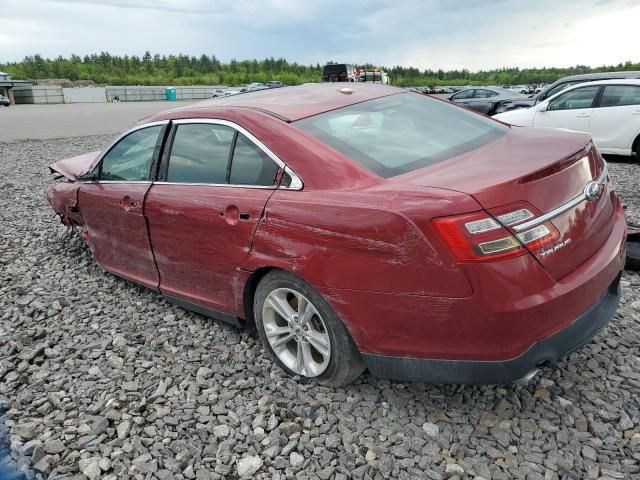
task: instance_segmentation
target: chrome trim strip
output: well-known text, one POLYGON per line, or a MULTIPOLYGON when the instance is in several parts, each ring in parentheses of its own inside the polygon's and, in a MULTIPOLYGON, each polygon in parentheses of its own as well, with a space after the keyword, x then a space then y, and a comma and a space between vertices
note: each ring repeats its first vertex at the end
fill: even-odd
MULTIPOLYGON (((210 124, 227 126, 236 130, 248 138, 266 154, 281 168, 291 176, 292 180, 290 187, 279 187, 279 188, 291 190, 301 190, 303 187, 303 183, 301 178, 264 144, 251 133, 241 126, 231 121, 206 118, 188 118, 173 120, 172 122, 177 125, 186 124, 210 124)), ((246 188, 252 186, 241 186, 246 188)), ((229 187, 234 185, 225 185, 229 187)), ((276 187, 268 187, 272 188, 276 187)))
POLYGON ((81 183, 85 183, 116 184, 151 184, 152 182, 148 180, 144 181, 139 181, 119 180, 104 180, 100 181, 85 181, 81 183))
POLYGON ((187 186, 194 186, 217 187, 245 188, 260 189, 274 190, 277 188, 275 185, 267 186, 253 185, 231 184, 199 183, 190 183, 172 182, 158 181, 153 183, 153 185, 164 185, 187 186))
POLYGON ((95 167, 112 148, 117 143, 126 136, 138 130, 146 128, 155 126, 159 126, 168 124, 170 120, 160 120, 162 121, 157 121, 135 126, 126 131, 120 135, 107 146, 101 153, 97 158, 97 159, 91 166, 89 172, 93 170, 95 167))
MULTIPOLYGON (((587 199, 584 190, 581 194, 575 197, 564 204, 546 213, 527 222, 512 227, 515 231, 520 232, 537 226, 573 208, 587 199)), ((608 169, 606 163, 605 163, 603 171, 600 176, 596 179, 597 183, 601 184, 605 181, 608 174, 608 169)))

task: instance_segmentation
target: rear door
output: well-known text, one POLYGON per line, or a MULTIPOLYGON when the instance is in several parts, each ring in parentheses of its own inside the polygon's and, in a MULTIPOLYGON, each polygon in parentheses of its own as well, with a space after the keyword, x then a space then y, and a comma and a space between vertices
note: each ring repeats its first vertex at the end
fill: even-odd
POLYGON ((491 97, 497 97, 499 93, 486 89, 475 89, 473 99, 469 100, 468 106, 474 110, 483 113, 487 114, 493 110, 495 102, 491 97))
POLYGON ((611 149, 625 149, 630 151, 633 141, 640 132, 640 85, 605 85, 598 107, 593 110, 591 122, 591 133, 595 143, 600 148, 611 149))
POLYGON ((159 181, 153 184, 144 203, 155 258, 160 275, 160 290, 163 294, 204 307, 227 313, 235 313, 238 299, 234 297, 234 282, 251 249, 254 234, 268 200, 274 190, 279 167, 275 159, 257 139, 237 125, 222 121, 210 120, 175 120, 169 150, 163 157, 159 181))
POLYGON ((564 128, 582 132, 589 132, 590 128, 590 122, 596 100, 601 87, 599 86, 585 86, 561 94, 549 101, 546 111, 536 111, 534 119, 533 126, 538 127, 545 127, 564 128))
POLYGON ((471 102, 475 97, 475 89, 467 89, 456 93, 449 99, 453 102, 466 107, 469 107, 471 102))
POLYGON ((158 287, 158 274, 152 253, 145 219, 143 215, 143 205, 145 196, 150 187, 152 167, 160 151, 165 125, 164 123, 151 126, 145 126, 127 134, 113 145, 102 158, 96 170, 98 181, 81 183, 78 195, 78 208, 84 224, 83 236, 89 245, 96 260, 102 268, 115 274, 154 289, 158 287))

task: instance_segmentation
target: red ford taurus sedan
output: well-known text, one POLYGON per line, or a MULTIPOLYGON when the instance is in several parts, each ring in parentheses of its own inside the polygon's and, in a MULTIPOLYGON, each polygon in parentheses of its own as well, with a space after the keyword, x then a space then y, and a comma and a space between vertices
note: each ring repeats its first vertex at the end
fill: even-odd
POLYGON ((602 158, 587 135, 556 130, 511 127, 443 101, 387 86, 359 84, 344 88, 326 84, 262 91, 212 100, 149 117, 118 138, 104 150, 57 162, 50 168, 69 180, 50 187, 48 199, 65 224, 81 226, 83 236, 102 269, 154 289, 183 307, 238 325, 254 322, 266 349, 286 372, 333 386, 347 384, 367 368, 376 375, 407 380, 460 383, 499 383, 531 378, 541 364, 553 363, 597 334, 614 314, 618 303, 618 285, 624 257, 625 220, 602 158))

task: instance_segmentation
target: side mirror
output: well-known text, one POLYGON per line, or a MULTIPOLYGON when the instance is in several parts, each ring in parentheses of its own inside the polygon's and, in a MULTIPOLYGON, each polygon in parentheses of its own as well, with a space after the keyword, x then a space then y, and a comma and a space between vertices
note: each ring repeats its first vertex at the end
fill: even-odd
POLYGON ((544 102, 539 105, 538 108, 537 108, 539 112, 546 112, 548 109, 548 102, 544 102))
POLYGON ((81 176, 77 177, 77 180, 80 181, 94 182, 99 180, 97 172, 95 170, 93 171, 88 173, 81 176))

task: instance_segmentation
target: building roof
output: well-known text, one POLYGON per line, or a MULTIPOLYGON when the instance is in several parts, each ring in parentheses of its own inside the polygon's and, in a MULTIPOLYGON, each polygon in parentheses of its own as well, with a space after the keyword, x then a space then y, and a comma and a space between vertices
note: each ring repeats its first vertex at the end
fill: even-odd
POLYGON ((240 107, 256 109, 290 122, 342 107, 359 103, 372 99, 400 93, 407 93, 405 89, 383 85, 367 83, 324 83, 253 91, 235 95, 207 100, 185 107, 176 110, 183 111, 193 111, 201 114, 207 111, 214 111, 219 107, 240 107), (352 93, 341 93, 342 89, 350 89, 352 93))

